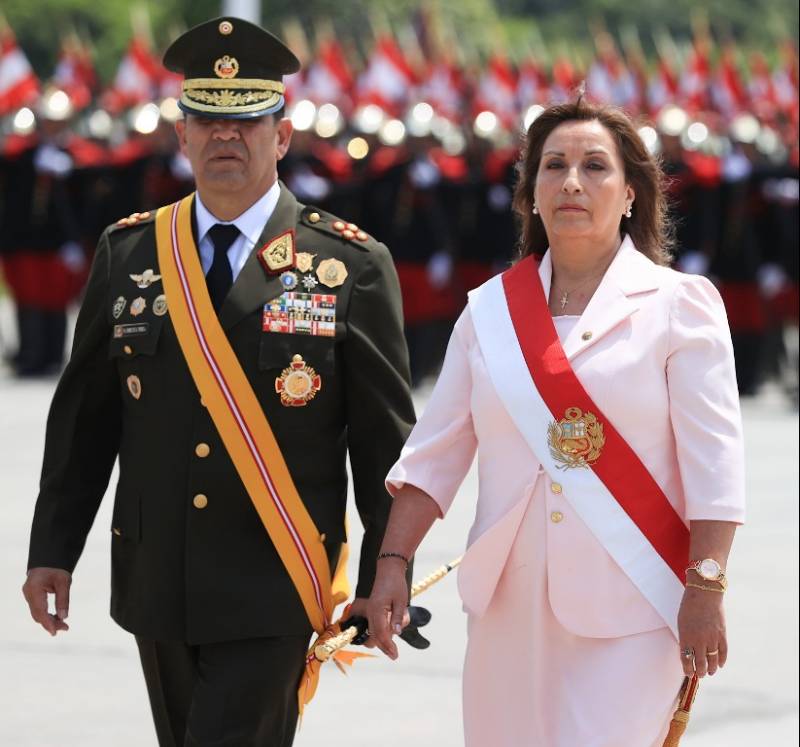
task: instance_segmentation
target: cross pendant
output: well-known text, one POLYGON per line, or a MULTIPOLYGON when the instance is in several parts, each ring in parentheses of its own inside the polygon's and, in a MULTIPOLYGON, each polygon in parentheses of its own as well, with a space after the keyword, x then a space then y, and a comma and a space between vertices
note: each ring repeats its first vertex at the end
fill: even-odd
POLYGON ((561 309, 563 312, 568 302, 568 293, 565 291, 562 296, 561 295, 560 302, 561 309))

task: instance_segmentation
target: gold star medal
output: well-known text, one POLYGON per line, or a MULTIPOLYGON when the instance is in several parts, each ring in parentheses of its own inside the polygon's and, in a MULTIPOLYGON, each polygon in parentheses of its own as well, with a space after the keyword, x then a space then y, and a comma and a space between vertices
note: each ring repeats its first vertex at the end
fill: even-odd
POLYGON ((294 238, 294 231, 290 230, 272 240, 258 250, 258 257, 264 268, 269 275, 276 275, 290 269, 295 263, 294 238))
POLYGON ((324 285, 330 288, 341 286, 345 281, 348 275, 347 269, 342 261, 334 258, 330 258, 322 261, 317 268, 316 274, 320 282, 324 285))
POLYGON ((292 359, 290 366, 284 369, 281 374, 275 381, 275 390, 280 396, 282 404, 287 407, 295 407, 304 406, 315 397, 317 392, 321 389, 321 378, 312 367, 307 365, 301 355, 295 354, 292 359))
POLYGON ((605 440, 602 423, 590 412, 583 413, 580 408, 570 407, 565 412, 565 417, 557 422, 553 422, 548 428, 548 443, 551 455, 556 460, 558 469, 587 468, 599 459, 605 440))

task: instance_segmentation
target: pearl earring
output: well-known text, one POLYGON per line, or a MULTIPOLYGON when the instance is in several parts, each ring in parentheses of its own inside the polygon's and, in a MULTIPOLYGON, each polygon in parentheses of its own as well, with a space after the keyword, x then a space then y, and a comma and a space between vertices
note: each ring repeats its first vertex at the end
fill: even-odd
POLYGON ((631 218, 632 216, 632 204, 629 204, 626 209, 625 216, 627 218, 631 218))
POLYGON ((537 215, 539 214, 539 212, 538 208, 534 202, 534 204, 532 208, 532 214, 537 215))

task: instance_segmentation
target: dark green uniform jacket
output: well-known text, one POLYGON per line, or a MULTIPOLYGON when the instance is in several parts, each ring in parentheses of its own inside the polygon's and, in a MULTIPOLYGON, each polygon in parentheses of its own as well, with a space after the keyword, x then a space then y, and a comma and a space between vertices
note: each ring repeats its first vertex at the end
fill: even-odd
MULTIPOLYGON (((202 403, 179 346, 169 315, 155 315, 153 302, 164 290, 160 280, 141 290, 131 277, 150 269, 159 274, 153 217, 134 226, 108 228, 101 238, 77 326, 71 359, 60 381, 49 414, 41 486, 32 527, 29 567, 46 566, 74 570, 118 455, 121 469, 112 519, 112 616, 124 628, 143 637, 196 644, 262 636, 303 634, 311 629, 299 598, 202 403), (121 324, 147 325, 139 333, 115 339, 114 326, 121 324), (142 296, 145 310, 133 317, 130 302, 142 296), (141 392, 135 397, 127 380, 138 376, 141 392), (205 508, 195 508, 194 497, 201 494, 208 499, 205 508), (119 313, 118 298, 128 301, 119 313)), ((398 283, 388 249, 374 240, 348 240, 333 228, 335 217, 301 205, 282 184, 279 200, 256 248, 291 229, 296 229, 296 251, 314 254, 314 269, 326 258, 340 259, 348 272, 344 284, 332 289, 319 285, 313 292, 336 295, 335 338, 261 331, 263 306, 284 291, 278 276, 268 276, 253 250, 220 310, 219 319, 266 415, 303 500, 324 540, 333 567, 345 539, 346 455, 349 450, 357 507, 365 530, 356 595, 368 597, 391 501, 383 482, 414 421, 398 283), (284 407, 274 383, 297 353, 321 376, 321 390, 303 407, 284 407)))

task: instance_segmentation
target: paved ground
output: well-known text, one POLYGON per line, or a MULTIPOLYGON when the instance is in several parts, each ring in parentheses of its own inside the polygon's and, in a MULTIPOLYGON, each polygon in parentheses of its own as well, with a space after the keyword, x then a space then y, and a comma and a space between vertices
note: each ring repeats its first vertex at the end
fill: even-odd
MULTIPOLYGON (((40 465, 44 424, 54 381, 17 383, 0 371, 0 471, 3 518, 0 531, 0 744, 20 747, 156 747, 134 644, 130 636, 117 628, 108 616, 110 499, 105 499, 75 576, 70 619, 71 631, 52 640, 31 622, 19 591, 23 579, 28 533, 40 465)), ((738 535, 730 565, 731 590, 728 596, 731 659, 726 670, 702 686, 689 732, 682 743, 688 747, 781 747, 798 743, 798 418, 775 391, 744 403, 747 444, 749 523, 738 535)), ((327 670, 295 744, 299 747, 433 746, 456 747, 462 744, 459 683, 466 629, 452 578, 427 593, 425 603, 435 614, 427 629, 434 645, 426 652, 413 651, 403 644, 400 661, 377 660, 360 663, 348 678, 333 669, 327 670)), ((471 473, 447 522, 438 523, 417 556, 420 575, 460 554, 474 507, 476 476, 471 473)), ((0 330, 8 340, 8 319, 0 303, 0 330)), ((418 406, 424 407, 425 394, 419 395, 418 406)))

